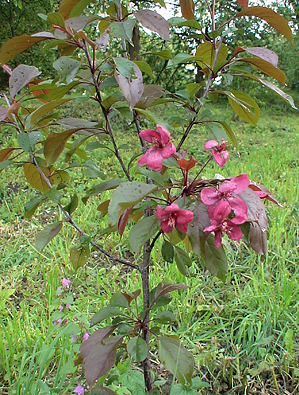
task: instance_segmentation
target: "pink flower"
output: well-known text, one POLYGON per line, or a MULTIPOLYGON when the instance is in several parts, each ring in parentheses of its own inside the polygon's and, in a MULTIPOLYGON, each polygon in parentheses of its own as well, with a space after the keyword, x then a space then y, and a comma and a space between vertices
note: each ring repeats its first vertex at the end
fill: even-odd
POLYGON ((63 324, 66 325, 68 321, 66 317, 63 321, 63 324))
POLYGON ((219 143, 215 140, 209 140, 209 141, 205 143, 203 147, 208 150, 208 149, 212 149, 212 154, 215 161, 218 165, 220 169, 223 165, 227 162, 229 156, 229 152, 227 151, 226 150, 227 140, 225 143, 222 139, 222 143, 219 147, 219 143))
MULTIPOLYGON (((211 220, 216 219, 214 217, 216 208, 224 201, 226 202, 226 206, 233 210, 235 214, 238 218, 239 224, 246 221, 247 207, 246 203, 241 198, 236 195, 244 191, 248 186, 250 182, 246 173, 239 176, 235 177, 234 176, 231 180, 227 180, 222 183, 219 188, 206 188, 201 191, 201 198, 204 204, 208 205, 208 213, 211 220)), ((218 223, 221 221, 217 221, 218 223)))
POLYGON ((85 341, 89 338, 90 334, 87 330, 83 335, 83 341, 85 341))
POLYGON ((63 310, 63 306, 61 305, 60 304, 58 308, 61 313, 63 310))
POLYGON ((68 303, 66 303, 66 309, 70 309, 71 307, 72 306, 68 303))
POLYGON ((157 217, 161 223, 161 228, 164 233, 171 233, 175 225, 180 232, 186 233, 188 229, 188 223, 193 220, 194 215, 191 211, 180 209, 177 204, 174 203, 164 209, 160 206, 157 207, 156 214, 157 217))
POLYGON ((60 318, 58 319, 53 321, 53 325, 55 325, 60 324, 62 320, 60 318))
POLYGON ((157 131, 149 129, 144 130, 138 135, 143 139, 148 142, 154 144, 138 161, 139 166, 145 164, 153 170, 161 170, 162 168, 163 159, 169 158, 176 150, 174 145, 170 141, 170 133, 163 127, 157 124, 157 131))
POLYGON ((77 386, 73 392, 73 393, 77 393, 79 395, 84 395, 85 390, 84 389, 82 386, 77 386))
POLYGON ((78 340, 77 339, 77 337, 75 333, 73 333, 70 340, 71 340, 71 342, 78 340))
POLYGON ((242 238, 244 236, 240 228, 235 224, 233 220, 228 220, 228 219, 223 221, 223 222, 219 224, 218 225, 216 221, 211 221, 212 225, 204 229, 204 232, 208 231, 209 232, 214 232, 215 234, 215 247, 218 248, 221 246, 222 240, 223 232, 227 234, 231 239, 232 240, 238 240, 242 238))
POLYGON ((69 283, 70 285, 71 281, 65 278, 62 280, 62 286, 66 288, 70 288, 69 283))

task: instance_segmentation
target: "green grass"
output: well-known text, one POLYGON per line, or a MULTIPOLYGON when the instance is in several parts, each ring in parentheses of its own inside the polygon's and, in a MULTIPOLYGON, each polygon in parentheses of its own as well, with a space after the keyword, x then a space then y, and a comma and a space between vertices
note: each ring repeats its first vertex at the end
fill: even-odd
MULTIPOLYGON (((269 220, 268 253, 263 259, 248 249, 245 243, 228 245, 230 263, 226 284, 204 272, 198 258, 193 257, 195 277, 185 279, 173 265, 166 264, 160 254, 161 246, 158 242, 153 253, 153 265, 151 269, 151 288, 163 281, 184 282, 191 287, 173 294, 173 299, 167 308, 174 312, 178 322, 163 328, 166 333, 177 333, 195 356, 196 364, 195 374, 211 386, 201 392, 207 394, 293 393, 299 381, 299 345, 297 336, 299 328, 299 227, 298 222, 299 200, 298 165, 299 128, 297 115, 291 112, 286 114, 269 110, 263 113, 257 127, 252 127, 242 121, 230 122, 240 143, 237 150, 230 150, 230 160, 220 173, 227 177, 246 172, 251 179, 267 187, 284 207, 280 208, 269 202, 265 203, 269 220)), ((0 251, 1 294, 0 305, 0 393, 16 395, 27 394, 71 394, 76 385, 83 383, 81 368, 74 367, 73 361, 78 350, 80 337, 89 327, 89 320, 94 312, 106 305, 111 294, 120 290, 133 291, 141 287, 141 280, 137 273, 112 264, 94 250, 86 266, 74 273, 68 256, 70 248, 79 240, 71 227, 65 225, 62 231, 40 254, 34 248, 34 239, 37 232, 60 215, 55 207, 48 204, 41 207, 31 222, 23 218, 23 205, 36 195, 26 184, 19 169, 1 172, 2 181, 0 187, 0 240, 2 247, 0 251), (70 278, 72 285, 69 294, 72 309, 67 313, 68 325, 60 328, 53 326, 52 321, 60 303, 56 292, 64 277, 70 278), (78 336, 78 343, 71 342, 70 337, 75 330, 78 336), (16 179, 18 186, 17 191, 7 188, 7 184, 14 185, 16 179), (5 297, 4 291, 12 288, 12 295, 5 297)), ((96 235, 107 226, 106 220, 100 221, 96 208, 99 202, 98 198, 90 198, 86 206, 81 202, 74 218, 87 232, 96 235)), ((121 240, 114 234, 99 240, 105 248, 124 258, 131 258, 125 237, 121 240)), ((201 148, 206 138, 205 130, 199 127, 191 135, 187 145, 190 151, 203 162, 206 157, 201 148)), ((97 158, 107 175, 118 173, 119 168, 105 150, 97 150, 97 158)), ((131 146, 133 128, 117 119, 118 138, 131 146)), ((75 189, 81 197, 88 186, 80 171, 74 173, 75 189)), ((217 116, 227 121, 233 116, 230 110, 223 105, 211 107, 217 116)), ((131 377, 127 366, 120 361, 114 372, 121 382, 123 375, 131 377)), ((220 172, 216 165, 212 165, 204 176, 211 177, 220 172)), ((118 394, 127 393, 121 389, 111 382, 111 386, 118 394)), ((169 120, 175 111, 171 106, 167 114, 169 120)), ((3 146, 10 144, 8 136, 3 137, 3 146)), ((157 359, 154 339, 152 359, 157 359)), ((181 133, 179 127, 174 134, 178 139, 181 133)), ((90 118, 96 117, 91 110, 90 118)))

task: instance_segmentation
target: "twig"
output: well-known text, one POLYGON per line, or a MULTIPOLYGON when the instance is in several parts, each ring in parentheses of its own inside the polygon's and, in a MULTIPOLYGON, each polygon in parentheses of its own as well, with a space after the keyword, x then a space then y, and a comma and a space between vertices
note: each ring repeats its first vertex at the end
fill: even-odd
MULTIPOLYGON (((218 47, 215 52, 215 56, 214 61, 212 66, 212 70, 207 82, 205 90, 203 94, 202 99, 204 99, 207 95, 211 86, 214 75, 213 70, 216 64, 220 51, 223 40, 223 37, 221 37, 219 43, 218 47)), ((196 123, 196 119, 199 112, 203 104, 204 103, 200 102, 196 111, 195 112, 196 115, 193 117, 186 129, 179 143, 176 148, 176 151, 179 151, 181 147, 186 139, 192 128, 196 123)))
POLYGON ((84 39, 83 41, 83 46, 88 62, 90 70, 92 75, 93 83, 95 87, 96 91, 97 99, 101 107, 103 114, 105 118, 107 128, 111 141, 113 145, 115 155, 117 158, 126 176, 129 181, 132 181, 131 177, 128 171, 125 166, 123 161, 119 153, 115 139, 113 134, 108 116, 108 113, 104 107, 103 108, 102 102, 101 95, 99 87, 92 64, 92 62, 86 43, 84 39))

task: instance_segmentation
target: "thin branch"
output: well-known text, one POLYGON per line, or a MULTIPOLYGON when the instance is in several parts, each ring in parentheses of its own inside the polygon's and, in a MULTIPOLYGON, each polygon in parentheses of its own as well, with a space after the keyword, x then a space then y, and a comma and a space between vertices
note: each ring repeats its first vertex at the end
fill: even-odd
MULTIPOLYGON (((176 148, 176 151, 179 151, 181 147, 186 139, 192 128, 196 123, 196 119, 199 112, 203 104, 204 103, 200 102, 196 111, 195 112, 196 115, 193 117, 186 129, 179 143, 176 148)), ((213 79, 215 76, 213 72, 214 71, 212 71, 209 77, 206 86, 205 90, 201 99, 203 99, 207 96, 209 91, 212 84, 213 79)), ((212 69, 213 70, 216 64, 220 51, 223 40, 223 37, 221 37, 219 43, 219 44, 215 52, 215 56, 214 61, 212 67, 212 69)))
POLYGON ((101 93, 100 92, 99 85, 95 76, 95 72, 92 65, 92 60, 87 47, 85 40, 83 40, 83 48, 87 58, 89 67, 91 72, 94 86, 95 86, 97 99, 101 107, 103 114, 105 118, 107 128, 111 141, 113 145, 115 155, 117 158, 126 176, 129 181, 132 181, 131 177, 128 171, 125 166, 123 161, 119 153, 115 139, 113 134, 108 116, 108 112, 106 110, 102 105, 101 93))

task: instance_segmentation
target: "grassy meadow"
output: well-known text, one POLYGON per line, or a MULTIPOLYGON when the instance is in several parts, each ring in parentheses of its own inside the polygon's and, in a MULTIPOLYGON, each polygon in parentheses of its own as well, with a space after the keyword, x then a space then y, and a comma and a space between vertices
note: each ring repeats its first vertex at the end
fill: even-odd
MULTIPOLYGON (((159 243, 154 251, 151 272, 151 288, 162 281, 185 282, 191 288, 174 292, 172 302, 166 307, 176 315, 177 322, 163 327, 165 333, 177 334, 195 357, 194 387, 191 393, 175 383, 158 361, 155 340, 152 341, 151 357, 155 375, 157 394, 251 394, 294 395, 299 393, 299 148, 299 126, 297 113, 275 106, 262 109, 261 119, 255 127, 235 118, 226 104, 209 104, 209 108, 218 116, 229 123, 236 134, 239 144, 238 150, 231 148, 229 161, 221 171, 213 163, 207 171, 206 178, 220 172, 226 176, 233 176, 246 172, 251 179, 267 187, 284 208, 280 208, 269 201, 265 202, 269 221, 268 240, 268 255, 261 257, 249 250, 245 242, 238 244, 227 243, 229 269, 225 284, 204 271, 198 258, 193 255, 193 269, 196 273, 196 277, 184 278, 174 265, 165 263, 161 256, 159 243)), ((0 195, 0 381, 0 393, 4 395, 71 394, 76 386, 83 383, 82 367, 75 367, 73 362, 85 331, 93 331, 89 324, 91 315, 107 304, 112 293, 122 290, 130 292, 142 287, 138 273, 111 263, 94 250, 86 265, 74 273, 69 258, 69 250, 79 240, 71 226, 64 226, 62 232, 39 254, 34 247, 35 236, 38 231, 61 216, 55 206, 47 203, 40 207, 31 221, 24 218, 24 204, 36 195, 26 183, 19 169, 6 169, 1 172, 0 195), (60 297, 58 289, 63 278, 71 280, 71 286, 60 297), (68 320, 65 326, 52 325, 58 316, 68 320), (71 304, 69 309, 57 314, 61 301, 71 304), (72 341, 72 333, 77 333, 77 341, 72 341)), ((116 235, 100 236, 107 225, 96 209, 99 202, 98 197, 89 198, 85 207, 81 201, 74 217, 84 230, 94 236, 105 248, 121 257, 133 259, 125 239, 116 235)), ((138 365, 130 367, 120 356, 117 364, 110 376, 104 377, 106 385, 119 395, 143 395, 141 370, 138 365)), ((198 127, 191 134, 186 148, 201 161, 208 155, 201 148, 206 139, 205 129, 198 127)), ((91 151, 90 157, 97 161, 106 175, 120 171, 106 150, 91 151)), ((126 143, 131 149, 133 128, 116 120, 118 145, 126 143)), ((82 197, 89 186, 79 169, 72 172, 76 193, 82 197)), ((69 111, 68 116, 86 117, 92 120, 97 119, 96 109, 78 111, 74 105, 69 111)), ((2 137, 3 148, 15 142, 5 131, 2 137)), ((170 117, 176 110, 170 106, 165 112, 170 117)), ((173 135, 178 139, 181 132, 179 127, 173 135)), ((94 185, 102 180, 93 180, 94 185)))

